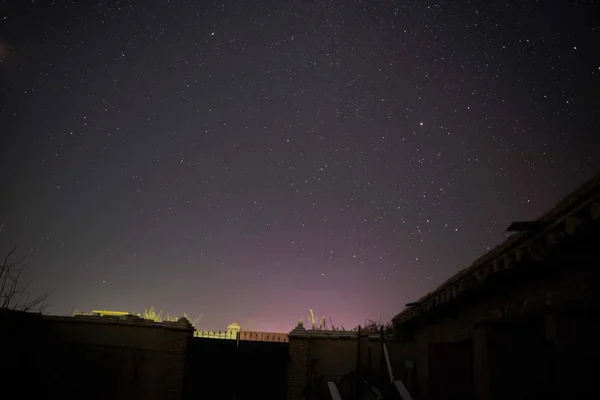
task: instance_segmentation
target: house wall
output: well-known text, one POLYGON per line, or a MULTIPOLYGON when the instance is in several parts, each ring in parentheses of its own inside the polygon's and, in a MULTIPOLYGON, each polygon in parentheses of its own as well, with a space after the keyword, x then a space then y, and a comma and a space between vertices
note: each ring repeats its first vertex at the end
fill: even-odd
MULTIPOLYGON (((471 343, 473 398, 482 399, 504 398, 510 394, 512 398, 519 397, 519 393, 530 397, 533 393, 550 397, 559 393, 565 398, 575 398, 591 390, 592 378, 586 365, 600 364, 600 356, 596 342, 600 329, 598 314, 598 291, 600 256, 596 250, 599 243, 592 241, 578 243, 576 247, 554 255, 552 260, 544 264, 524 266, 525 271, 493 286, 453 307, 449 306, 412 324, 404 324, 398 327, 405 338, 403 348, 414 358, 418 389, 414 395, 421 399, 438 399, 435 388, 443 388, 445 383, 436 382, 430 374, 436 369, 436 350, 444 344, 458 343, 465 340, 471 343)), ((450 360, 445 362, 448 369, 456 368, 457 363, 450 360)), ((452 388, 445 388, 446 395, 452 388)))
MULTIPOLYGON (((497 273, 470 294, 440 305, 412 320, 395 325, 394 337, 388 337, 388 347, 395 378, 403 381, 415 399, 424 400, 443 398, 479 399, 532 398, 578 398, 594 391, 593 365, 600 365, 600 347, 596 344, 600 331, 600 236, 589 231, 548 254, 546 260, 521 264, 497 273)), ((356 333, 311 331, 300 326, 289 333, 291 361, 288 380, 288 400, 300 399, 304 391, 320 378, 338 382, 343 398, 349 389, 343 387, 343 377, 356 368, 357 338, 356 333)), ((371 348, 371 371, 380 372, 380 346, 377 337, 361 341, 360 361, 369 366, 367 348, 371 348)), ((313 388, 314 398, 325 396, 322 383, 320 388, 313 388)))

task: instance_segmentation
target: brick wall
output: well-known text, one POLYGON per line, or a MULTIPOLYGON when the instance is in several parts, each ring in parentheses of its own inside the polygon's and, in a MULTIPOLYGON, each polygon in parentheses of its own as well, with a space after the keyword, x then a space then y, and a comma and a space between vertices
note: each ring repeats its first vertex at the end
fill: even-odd
MULTIPOLYGON (((107 384, 115 386, 114 397, 119 398, 126 393, 130 396, 152 399, 181 399, 185 361, 185 351, 188 339, 193 333, 193 327, 187 323, 156 323, 148 321, 111 321, 105 318, 96 319, 92 318, 46 317, 46 321, 50 324, 52 333, 66 349, 75 347, 84 352, 94 348, 101 358, 106 358, 108 354, 115 354, 110 359, 113 365, 109 366, 113 371, 121 371, 111 375, 107 384)), ((97 360, 92 359, 92 364, 97 360)))
MULTIPOLYGON (((62 398, 161 399, 181 399, 187 341, 193 332, 193 327, 186 322, 170 323, 155 323, 148 321, 125 321, 94 317, 47 317, 13 314, 11 329, 1 329, 0 335, 12 338, 13 353, 8 355, 8 362, 19 366, 22 375, 30 375, 30 380, 38 382, 35 388, 24 388, 28 390, 37 390, 45 395, 52 394, 62 398)), ((0 328, 6 319, 0 315, 0 328)), ((35 393, 31 392, 23 397, 32 397, 35 393)))
POLYGON ((288 335, 289 339, 289 349, 290 361, 288 373, 287 400, 300 400, 302 397, 302 392, 305 388, 307 383, 308 365, 308 337, 306 329, 303 326, 299 325, 288 335))
MULTIPOLYGON (((337 382, 342 398, 351 398, 353 388, 351 374, 356 371, 358 357, 362 372, 381 373, 382 350, 378 335, 363 336, 359 339, 358 332, 306 330, 302 327, 297 327, 289 335, 289 342, 290 362, 288 380, 288 400, 304 398, 329 398, 328 389, 326 383, 330 381, 337 382)), ((398 366, 398 372, 404 364, 405 359, 392 360, 392 364, 398 366)), ((388 346, 398 346, 400 342, 390 342, 388 346)), ((402 350, 396 354, 405 354, 402 350)))

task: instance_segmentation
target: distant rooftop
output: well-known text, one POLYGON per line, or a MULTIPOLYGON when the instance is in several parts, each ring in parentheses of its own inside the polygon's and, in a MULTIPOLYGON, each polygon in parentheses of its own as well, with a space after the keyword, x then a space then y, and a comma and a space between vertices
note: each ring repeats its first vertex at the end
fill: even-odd
POLYGON ((588 218, 596 219, 600 218, 600 174, 596 174, 594 177, 575 190, 536 220, 530 221, 517 221, 509 224, 507 232, 515 232, 501 243, 480 257, 467 267, 452 276, 434 290, 414 302, 407 304, 405 309, 392 318, 394 324, 403 323, 438 305, 444 304, 466 288, 469 281, 482 281, 488 273, 493 273, 502 262, 523 258, 527 246, 538 236, 553 229, 569 230, 574 228, 569 223, 569 216, 590 209, 585 212, 588 218))
POLYGON ((143 318, 138 314, 121 311, 99 310, 94 310, 90 313, 80 312, 75 313, 71 316, 50 316, 46 318, 52 319, 70 321, 92 322, 101 323, 108 323, 129 324, 142 325, 158 327, 181 328, 188 328, 193 329, 193 327, 189 321, 183 317, 176 321, 157 321, 143 318))
POLYGON ((138 319, 143 319, 141 315, 123 311, 96 310, 94 310, 90 313, 78 312, 73 313, 73 317, 100 317, 120 319, 126 320, 131 319, 133 320, 138 319))

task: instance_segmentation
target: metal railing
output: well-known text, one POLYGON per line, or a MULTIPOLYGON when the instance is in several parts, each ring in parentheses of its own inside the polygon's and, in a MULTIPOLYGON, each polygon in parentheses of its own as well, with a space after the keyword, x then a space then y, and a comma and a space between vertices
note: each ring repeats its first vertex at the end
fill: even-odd
POLYGON ((244 331, 195 331, 193 336, 197 338, 216 339, 235 340, 269 342, 278 342, 285 343, 289 342, 288 335, 283 333, 264 332, 244 331))

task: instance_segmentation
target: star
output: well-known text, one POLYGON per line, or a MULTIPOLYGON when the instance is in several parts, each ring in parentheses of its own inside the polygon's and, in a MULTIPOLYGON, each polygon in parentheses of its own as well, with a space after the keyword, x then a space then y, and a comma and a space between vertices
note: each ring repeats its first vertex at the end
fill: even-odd
POLYGON ((590 98, 590 88, 600 87, 598 59, 576 55, 593 54, 600 34, 585 8, 568 6, 558 26, 541 17, 557 15, 553 2, 538 2, 535 13, 507 13, 504 6, 492 4, 483 12, 465 13, 455 1, 428 5, 412 0, 393 6, 364 7, 360 2, 314 2, 291 11, 285 2, 169 2, 144 2, 144 8, 133 2, 99 2, 89 9, 72 2, 25 2, 10 13, 6 33, 0 40, 0 94, 0 113, 2 132, 0 180, 7 195, 0 207, 3 245, 37 249, 26 259, 32 292, 54 290, 49 314, 68 314, 74 302, 81 308, 110 307, 137 313, 154 306, 174 314, 204 314, 203 325, 218 332, 235 320, 256 319, 265 323, 255 329, 291 331, 309 307, 328 313, 337 323, 350 327, 381 316, 388 320, 409 302, 430 291, 504 240, 501 227, 514 218, 535 218, 600 169, 597 105, 590 98), (76 24, 59 24, 66 12, 76 24), (523 26, 536 35, 524 35, 523 26))

